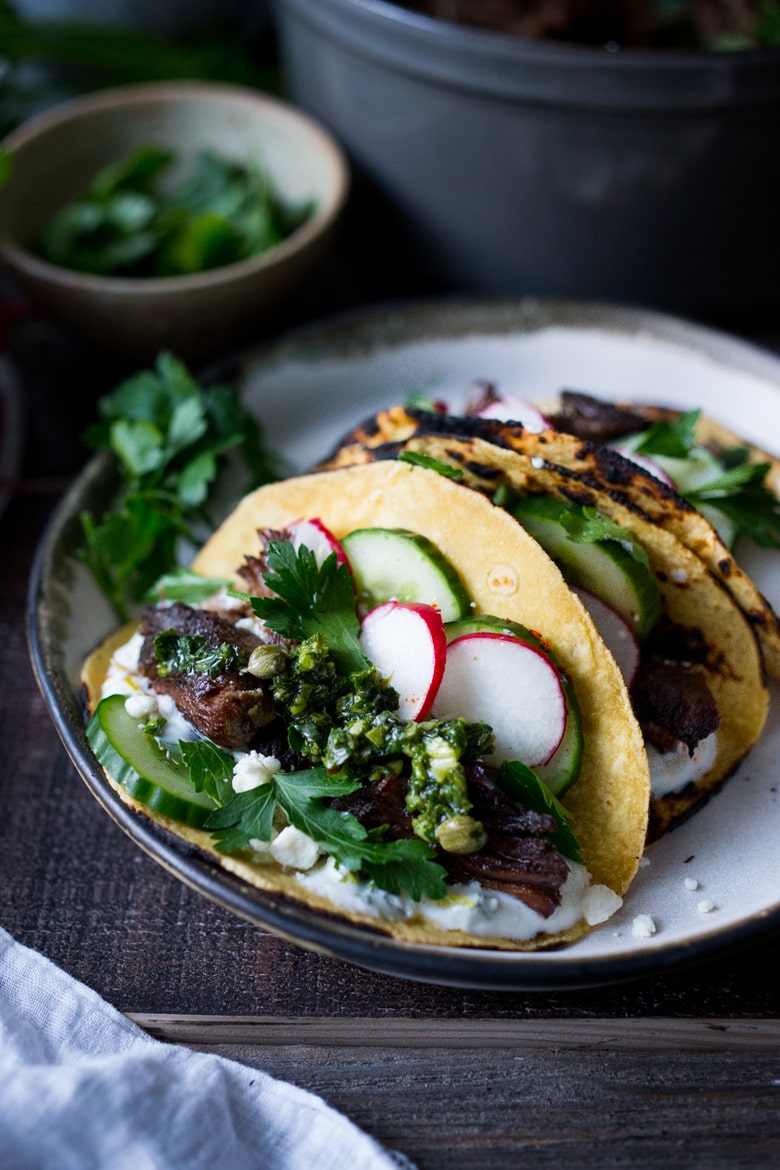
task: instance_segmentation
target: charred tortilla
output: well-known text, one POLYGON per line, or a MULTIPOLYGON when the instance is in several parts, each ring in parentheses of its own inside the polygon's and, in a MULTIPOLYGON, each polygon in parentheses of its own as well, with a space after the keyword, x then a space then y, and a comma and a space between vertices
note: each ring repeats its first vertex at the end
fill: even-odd
MULTIPOLYGON (((208 576, 232 576, 257 544, 257 529, 279 529, 302 516, 318 517, 338 538, 361 526, 408 527, 432 541, 457 568, 478 612, 493 613, 545 632, 560 663, 573 679, 583 719, 585 749, 581 774, 565 795, 584 860, 594 883, 606 885, 623 896, 636 870, 644 847, 649 789, 647 762, 641 736, 621 676, 583 608, 541 548, 506 513, 479 494, 429 471, 402 463, 381 463, 303 476, 259 489, 246 497, 196 557, 193 569, 208 576)), ((152 813, 115 785, 120 798, 252 884, 407 941, 458 946, 494 946, 523 950, 573 941, 590 929, 583 921, 561 933, 520 941, 484 937, 440 929, 420 920, 389 921, 339 908, 300 883, 292 871, 216 852, 211 836, 152 813)), ((87 661, 83 675, 94 707, 112 647, 109 642, 87 661)))
POLYGON ((350 433, 326 466, 342 466, 378 459, 394 459, 404 452, 426 456, 459 469, 463 482, 491 497, 501 486, 520 496, 549 496, 596 508, 626 529, 646 551, 661 594, 665 617, 682 630, 717 705, 721 716, 716 757, 705 774, 682 790, 652 800, 649 839, 654 840, 687 816, 729 776, 761 734, 769 707, 761 652, 754 631, 768 628, 767 605, 758 601, 747 615, 719 576, 711 572, 705 555, 697 555, 680 535, 685 525, 712 531, 706 521, 669 490, 616 453, 553 430, 531 433, 519 426, 475 418, 459 418, 395 408, 381 413, 350 433))

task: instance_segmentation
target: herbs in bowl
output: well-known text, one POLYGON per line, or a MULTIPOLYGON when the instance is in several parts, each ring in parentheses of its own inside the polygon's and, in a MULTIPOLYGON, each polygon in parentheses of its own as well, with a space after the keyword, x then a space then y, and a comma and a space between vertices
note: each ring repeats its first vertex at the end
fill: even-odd
POLYGON ((42 258, 54 264, 86 273, 135 277, 169 277, 201 272, 222 267, 262 253, 289 237, 314 211, 311 202, 294 205, 281 198, 259 160, 235 161, 208 150, 200 151, 192 168, 177 181, 165 182, 177 161, 174 152, 149 144, 102 169, 79 198, 64 205, 47 220, 35 246, 42 258))
POLYGON ((210 83, 170 82, 126 86, 94 93, 56 105, 21 125, 0 144, 13 157, 10 177, 0 191, 0 262, 38 306, 96 347, 145 364, 167 349, 189 363, 211 362, 266 330, 298 287, 309 277, 329 246, 347 197, 348 169, 343 151, 331 136, 304 113, 285 103, 245 88, 210 83))

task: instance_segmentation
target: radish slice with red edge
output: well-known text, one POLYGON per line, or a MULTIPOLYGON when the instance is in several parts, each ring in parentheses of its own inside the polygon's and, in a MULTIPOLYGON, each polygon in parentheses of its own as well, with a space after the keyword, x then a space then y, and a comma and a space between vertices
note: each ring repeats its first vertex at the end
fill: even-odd
POLYGON ((629 461, 634 463, 644 471, 662 482, 667 486, 671 488, 675 488, 675 483, 662 466, 655 460, 648 456, 621 448, 618 444, 612 448, 629 461))
POLYGON ((579 597, 593 621, 601 637, 620 669, 627 687, 631 686, 639 666, 640 656, 639 644, 631 627, 625 619, 601 599, 590 592, 578 586, 571 586, 573 592, 579 597))
POLYGON ((321 567, 326 558, 332 553, 336 554, 338 564, 349 564, 340 542, 318 518, 313 519, 300 519, 293 522, 288 526, 293 547, 297 551, 303 546, 307 547, 314 553, 317 564, 321 567))
POLYGON ((476 411, 476 417, 508 422, 519 422, 527 431, 536 432, 549 428, 549 422, 539 410, 537 406, 530 401, 509 395, 503 395, 488 402, 476 411))
POLYGON ((495 738, 495 751, 486 759, 489 764, 497 764, 505 760, 519 761, 531 767, 547 764, 563 740, 567 718, 567 707, 559 673, 548 657, 537 648, 514 637, 484 632, 459 637, 449 644, 444 675, 432 708, 432 715, 439 718, 464 718, 471 721, 483 721, 491 725, 495 738))
POLYGON ((447 654, 447 641, 441 616, 437 609, 426 604, 389 601, 369 612, 361 622, 360 643, 365 655, 399 694, 399 714, 402 719, 417 722, 427 717, 443 676, 447 654))

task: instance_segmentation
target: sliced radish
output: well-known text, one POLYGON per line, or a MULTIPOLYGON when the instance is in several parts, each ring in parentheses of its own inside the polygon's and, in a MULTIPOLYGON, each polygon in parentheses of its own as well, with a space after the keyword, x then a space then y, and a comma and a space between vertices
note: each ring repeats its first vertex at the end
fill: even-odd
POLYGON ((318 518, 296 520, 288 526, 293 546, 297 552, 303 546, 309 548, 314 554, 319 567, 331 553, 335 553, 339 564, 348 563, 347 557, 339 541, 318 518))
POLYGON ((657 461, 650 457, 615 445, 613 449, 626 459, 635 464, 650 475, 664 483, 668 487, 675 488, 674 482, 663 467, 657 461))
POLYGON ((360 642, 366 656, 399 694, 399 716, 405 720, 420 721, 428 714, 444 673, 447 651, 447 641, 441 616, 437 609, 426 604, 389 601, 369 612, 361 623, 360 642))
POLYGON ((639 644, 630 625, 613 609, 602 600, 587 590, 577 586, 572 586, 572 591, 578 596, 589 613, 601 637, 617 662, 627 686, 631 686, 639 666, 640 656, 639 644))
POLYGON ((449 644, 444 675, 432 708, 434 717, 459 718, 489 723, 495 735, 495 752, 488 758, 488 764, 514 759, 533 767, 547 763, 560 745, 565 732, 567 709, 561 679, 554 665, 539 649, 510 636, 482 632, 462 636, 449 644))
POLYGON ((509 422, 518 422, 527 430, 533 433, 546 429, 550 426, 549 422, 540 411, 537 406, 528 400, 508 395, 501 395, 500 397, 490 400, 476 410, 475 415, 477 417, 509 422))

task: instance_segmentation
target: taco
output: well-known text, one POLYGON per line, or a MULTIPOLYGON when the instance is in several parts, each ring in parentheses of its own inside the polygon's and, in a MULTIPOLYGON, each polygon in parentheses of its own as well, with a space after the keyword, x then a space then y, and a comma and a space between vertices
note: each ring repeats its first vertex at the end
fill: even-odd
POLYGON ((245 498, 197 555, 190 573, 164 583, 165 601, 145 611, 138 629, 120 631, 89 658, 83 672, 91 713, 88 738, 122 801, 257 887, 406 941, 526 950, 574 941, 617 909, 639 864, 646 832, 649 779, 642 739, 622 678, 583 606, 538 544, 486 497, 430 471, 400 461, 301 476, 259 489, 245 498))
POLYGON ((324 466, 337 467, 385 458, 426 461, 500 503, 545 546, 584 601, 622 665, 648 750, 653 781, 648 840, 655 840, 694 811, 731 774, 761 734, 769 707, 762 654, 755 635, 767 608, 765 603, 746 616, 722 581, 679 535, 681 518, 695 513, 672 491, 616 452, 550 429, 525 430, 522 426, 478 417, 459 417, 395 407, 366 421, 348 435, 324 466))
POLYGON ((698 410, 685 411, 660 405, 623 401, 609 402, 581 392, 563 391, 558 398, 538 404, 552 428, 617 450, 651 472, 651 481, 642 481, 643 508, 652 518, 664 524, 689 548, 699 556, 728 589, 756 631, 769 675, 780 679, 780 618, 733 554, 735 542, 741 534, 763 546, 780 550, 780 459, 751 443, 698 410))

